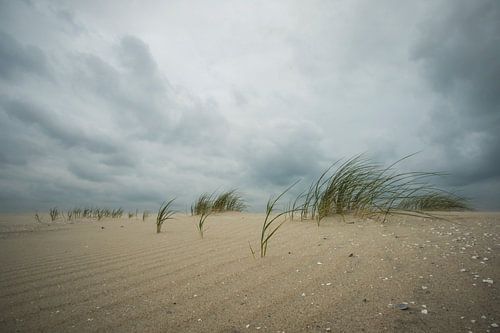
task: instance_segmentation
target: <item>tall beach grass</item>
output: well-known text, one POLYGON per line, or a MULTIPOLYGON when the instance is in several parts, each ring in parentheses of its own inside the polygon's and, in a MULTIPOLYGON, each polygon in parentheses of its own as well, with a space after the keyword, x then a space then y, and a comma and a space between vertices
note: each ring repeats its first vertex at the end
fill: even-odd
POLYGON ((174 218, 172 217, 175 213, 175 211, 171 209, 172 203, 174 202, 175 198, 163 203, 160 207, 157 214, 156 223, 156 227, 157 225, 156 231, 157 233, 161 233, 161 229, 164 222, 168 220, 174 218))
POLYGON ((236 189, 232 189, 232 190, 221 193, 214 199, 212 206, 212 210, 215 212, 238 211, 239 212, 243 211, 246 207, 243 199, 236 189))
MULTIPOLYGON (((271 197, 268 201, 266 207, 266 213, 261 230, 260 243, 260 254, 261 258, 265 257, 267 253, 268 245, 270 240, 284 223, 287 221, 287 215, 293 211, 290 208, 279 213, 275 215, 272 215, 275 210, 275 207, 278 201, 291 189, 300 181, 296 181, 277 196, 275 198, 271 197), (279 218, 283 217, 283 219, 279 218)), ((253 255, 255 251, 250 247, 253 255)), ((302 208, 296 208, 296 210, 300 210, 302 208)))
POLYGON ((206 193, 201 194, 196 200, 191 207, 191 215, 200 215, 209 211, 215 213, 219 213, 231 211, 235 211, 242 212, 246 207, 244 200, 237 190, 238 189, 231 189, 233 190, 226 191, 219 194, 214 193, 210 194, 206 193))
POLYGON ((389 214, 408 213, 421 213, 428 210, 440 210, 467 209, 466 200, 456 195, 436 188, 431 182, 433 178, 442 176, 442 173, 434 172, 398 172, 395 167, 404 160, 410 158, 414 154, 403 157, 387 167, 385 167, 372 161, 362 155, 352 157, 343 162, 337 161, 320 175, 317 180, 313 181, 305 193, 298 196, 294 204, 302 203, 301 219, 315 219, 319 226, 322 219, 328 216, 352 214, 357 216, 366 217, 377 215, 382 217, 384 221, 389 214))

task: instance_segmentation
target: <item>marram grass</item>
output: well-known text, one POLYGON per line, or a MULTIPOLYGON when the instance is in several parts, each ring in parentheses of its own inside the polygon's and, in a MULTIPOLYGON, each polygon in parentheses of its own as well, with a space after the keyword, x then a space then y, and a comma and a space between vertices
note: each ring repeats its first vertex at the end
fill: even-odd
POLYGON ((199 214, 199 218, 197 224, 197 228, 199 232, 200 237, 203 239, 204 237, 204 233, 206 229, 205 227, 205 223, 208 216, 212 214, 213 211, 211 209, 207 209, 207 210, 202 212, 199 214))
POLYGON ((465 210, 470 210, 465 198, 456 195, 448 192, 435 190, 437 191, 417 195, 413 197, 403 199, 399 203, 397 208, 402 210, 421 211, 442 211, 465 210))
POLYGON ((413 155, 406 156, 387 167, 382 166, 369 160, 361 155, 357 155, 342 162, 338 161, 321 174, 317 180, 313 181, 305 195, 301 193, 294 203, 302 202, 301 219, 314 218, 319 225, 322 219, 328 216, 352 214, 357 216, 366 217, 376 215, 382 215, 384 220, 389 214, 393 214, 433 210, 467 209, 466 200, 451 193, 436 189, 429 181, 434 177, 443 175, 435 172, 397 172, 394 166, 413 155))
POLYGON ((430 216, 429 211, 469 210, 466 199, 449 192, 438 189, 431 184, 431 180, 443 174, 435 172, 399 172, 394 168, 397 164, 414 155, 408 155, 385 167, 366 158, 362 155, 357 155, 348 159, 343 162, 337 161, 328 168, 305 190, 289 203, 287 210, 272 217, 275 205, 298 181, 290 186, 277 197, 268 201, 266 209, 266 215, 262 227, 260 241, 260 255, 265 258, 269 240, 286 221, 286 216, 293 220, 295 211, 299 211, 301 220, 310 219, 316 220, 318 226, 326 216, 339 215, 343 217, 347 214, 363 217, 381 216, 384 220, 391 214, 430 216), (283 215, 285 219, 279 220, 283 215))
POLYGON ((206 193, 202 193, 198 198, 192 206, 191 211, 192 215, 199 216, 196 226, 200 236, 203 240, 205 229, 205 224, 206 220, 214 211, 214 199, 213 201, 214 194, 210 195, 206 193))
POLYGON ((169 219, 172 219, 173 214, 175 214, 175 211, 171 209, 171 206, 175 198, 167 202, 164 202, 160 207, 157 215, 156 224, 157 227, 156 232, 159 233, 161 232, 161 229, 164 222, 169 219))
MULTIPOLYGON (((268 244, 270 240, 273 236, 279 229, 287 220, 287 215, 292 213, 292 209, 286 210, 273 216, 271 216, 274 210, 276 204, 290 189, 296 185, 300 181, 296 181, 275 198, 270 198, 267 203, 266 208, 266 215, 262 227, 261 231, 260 244, 260 254, 261 258, 265 257, 267 253, 268 244), (280 221, 281 216, 284 218, 280 221)), ((296 210, 300 210, 302 208, 296 208, 296 210)), ((251 247, 252 254, 254 253, 251 247)))
POLYGON ((231 191, 224 192, 218 195, 213 202, 212 207, 213 212, 237 211, 243 211, 246 207, 243 198, 239 194, 236 189, 229 190, 231 191))
POLYGON ((200 215, 207 211, 212 209, 213 201, 213 194, 203 193, 198 198, 195 202, 191 207, 191 214, 194 215, 200 215))
POLYGON ((52 222, 56 220, 60 215, 60 211, 55 207, 49 209, 49 215, 51 219, 52 222))
POLYGON ((201 194, 195 202, 191 207, 191 215, 201 215, 205 212, 210 211, 214 213, 219 213, 231 211, 237 211, 241 212, 247 207, 242 197, 236 189, 232 189, 232 190, 220 193, 217 196, 215 192, 211 194, 205 193, 201 194))

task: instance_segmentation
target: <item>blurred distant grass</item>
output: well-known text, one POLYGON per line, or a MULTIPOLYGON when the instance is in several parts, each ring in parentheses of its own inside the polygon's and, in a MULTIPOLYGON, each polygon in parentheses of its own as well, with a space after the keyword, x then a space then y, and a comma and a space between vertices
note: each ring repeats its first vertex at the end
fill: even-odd
POLYGON ((51 221, 55 221, 60 215, 60 211, 55 207, 49 209, 49 215, 51 219, 51 221))

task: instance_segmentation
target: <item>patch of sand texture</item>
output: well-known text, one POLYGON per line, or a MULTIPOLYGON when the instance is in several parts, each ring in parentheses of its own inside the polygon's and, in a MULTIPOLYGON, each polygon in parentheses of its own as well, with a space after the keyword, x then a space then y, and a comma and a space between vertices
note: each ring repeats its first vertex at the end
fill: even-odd
POLYGON ((263 214, 230 213, 208 216, 204 240, 200 238, 195 226, 195 217, 179 215, 163 224, 162 234, 156 234, 153 215, 144 222, 137 218, 48 222, 36 223, 31 215, 4 215, 0 217, 0 332, 84 332, 105 331, 128 332, 449 332, 494 332, 500 324, 500 236, 500 213, 448 213, 448 221, 408 217, 391 217, 386 223, 350 218, 346 222, 336 218, 325 219, 319 228, 314 222, 287 221, 270 241, 267 258, 253 257, 249 245, 257 251, 263 214), (397 306, 406 303, 409 309, 401 310, 397 306))

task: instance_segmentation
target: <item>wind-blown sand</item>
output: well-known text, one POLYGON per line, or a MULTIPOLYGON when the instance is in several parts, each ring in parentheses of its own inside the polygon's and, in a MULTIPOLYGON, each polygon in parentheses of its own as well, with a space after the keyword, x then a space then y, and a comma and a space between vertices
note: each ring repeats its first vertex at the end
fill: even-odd
POLYGON ((107 219, 102 221, 80 220, 70 223, 64 222, 37 224, 32 215, 1 215, 0 223, 0 332, 27 331, 64 332, 96 331, 139 332, 301 332, 469 332, 500 331, 500 297, 498 286, 500 282, 500 213, 453 213, 448 221, 395 216, 384 224, 371 220, 349 219, 352 224, 336 219, 326 219, 319 228, 312 222, 287 222, 270 241, 267 258, 253 258, 249 244, 257 250, 263 214, 227 213, 208 217, 205 238, 200 239, 191 216, 179 215, 165 223, 161 234, 155 234, 154 216, 144 222, 138 218, 107 219), (408 302, 408 310, 399 310, 395 305, 408 302))

